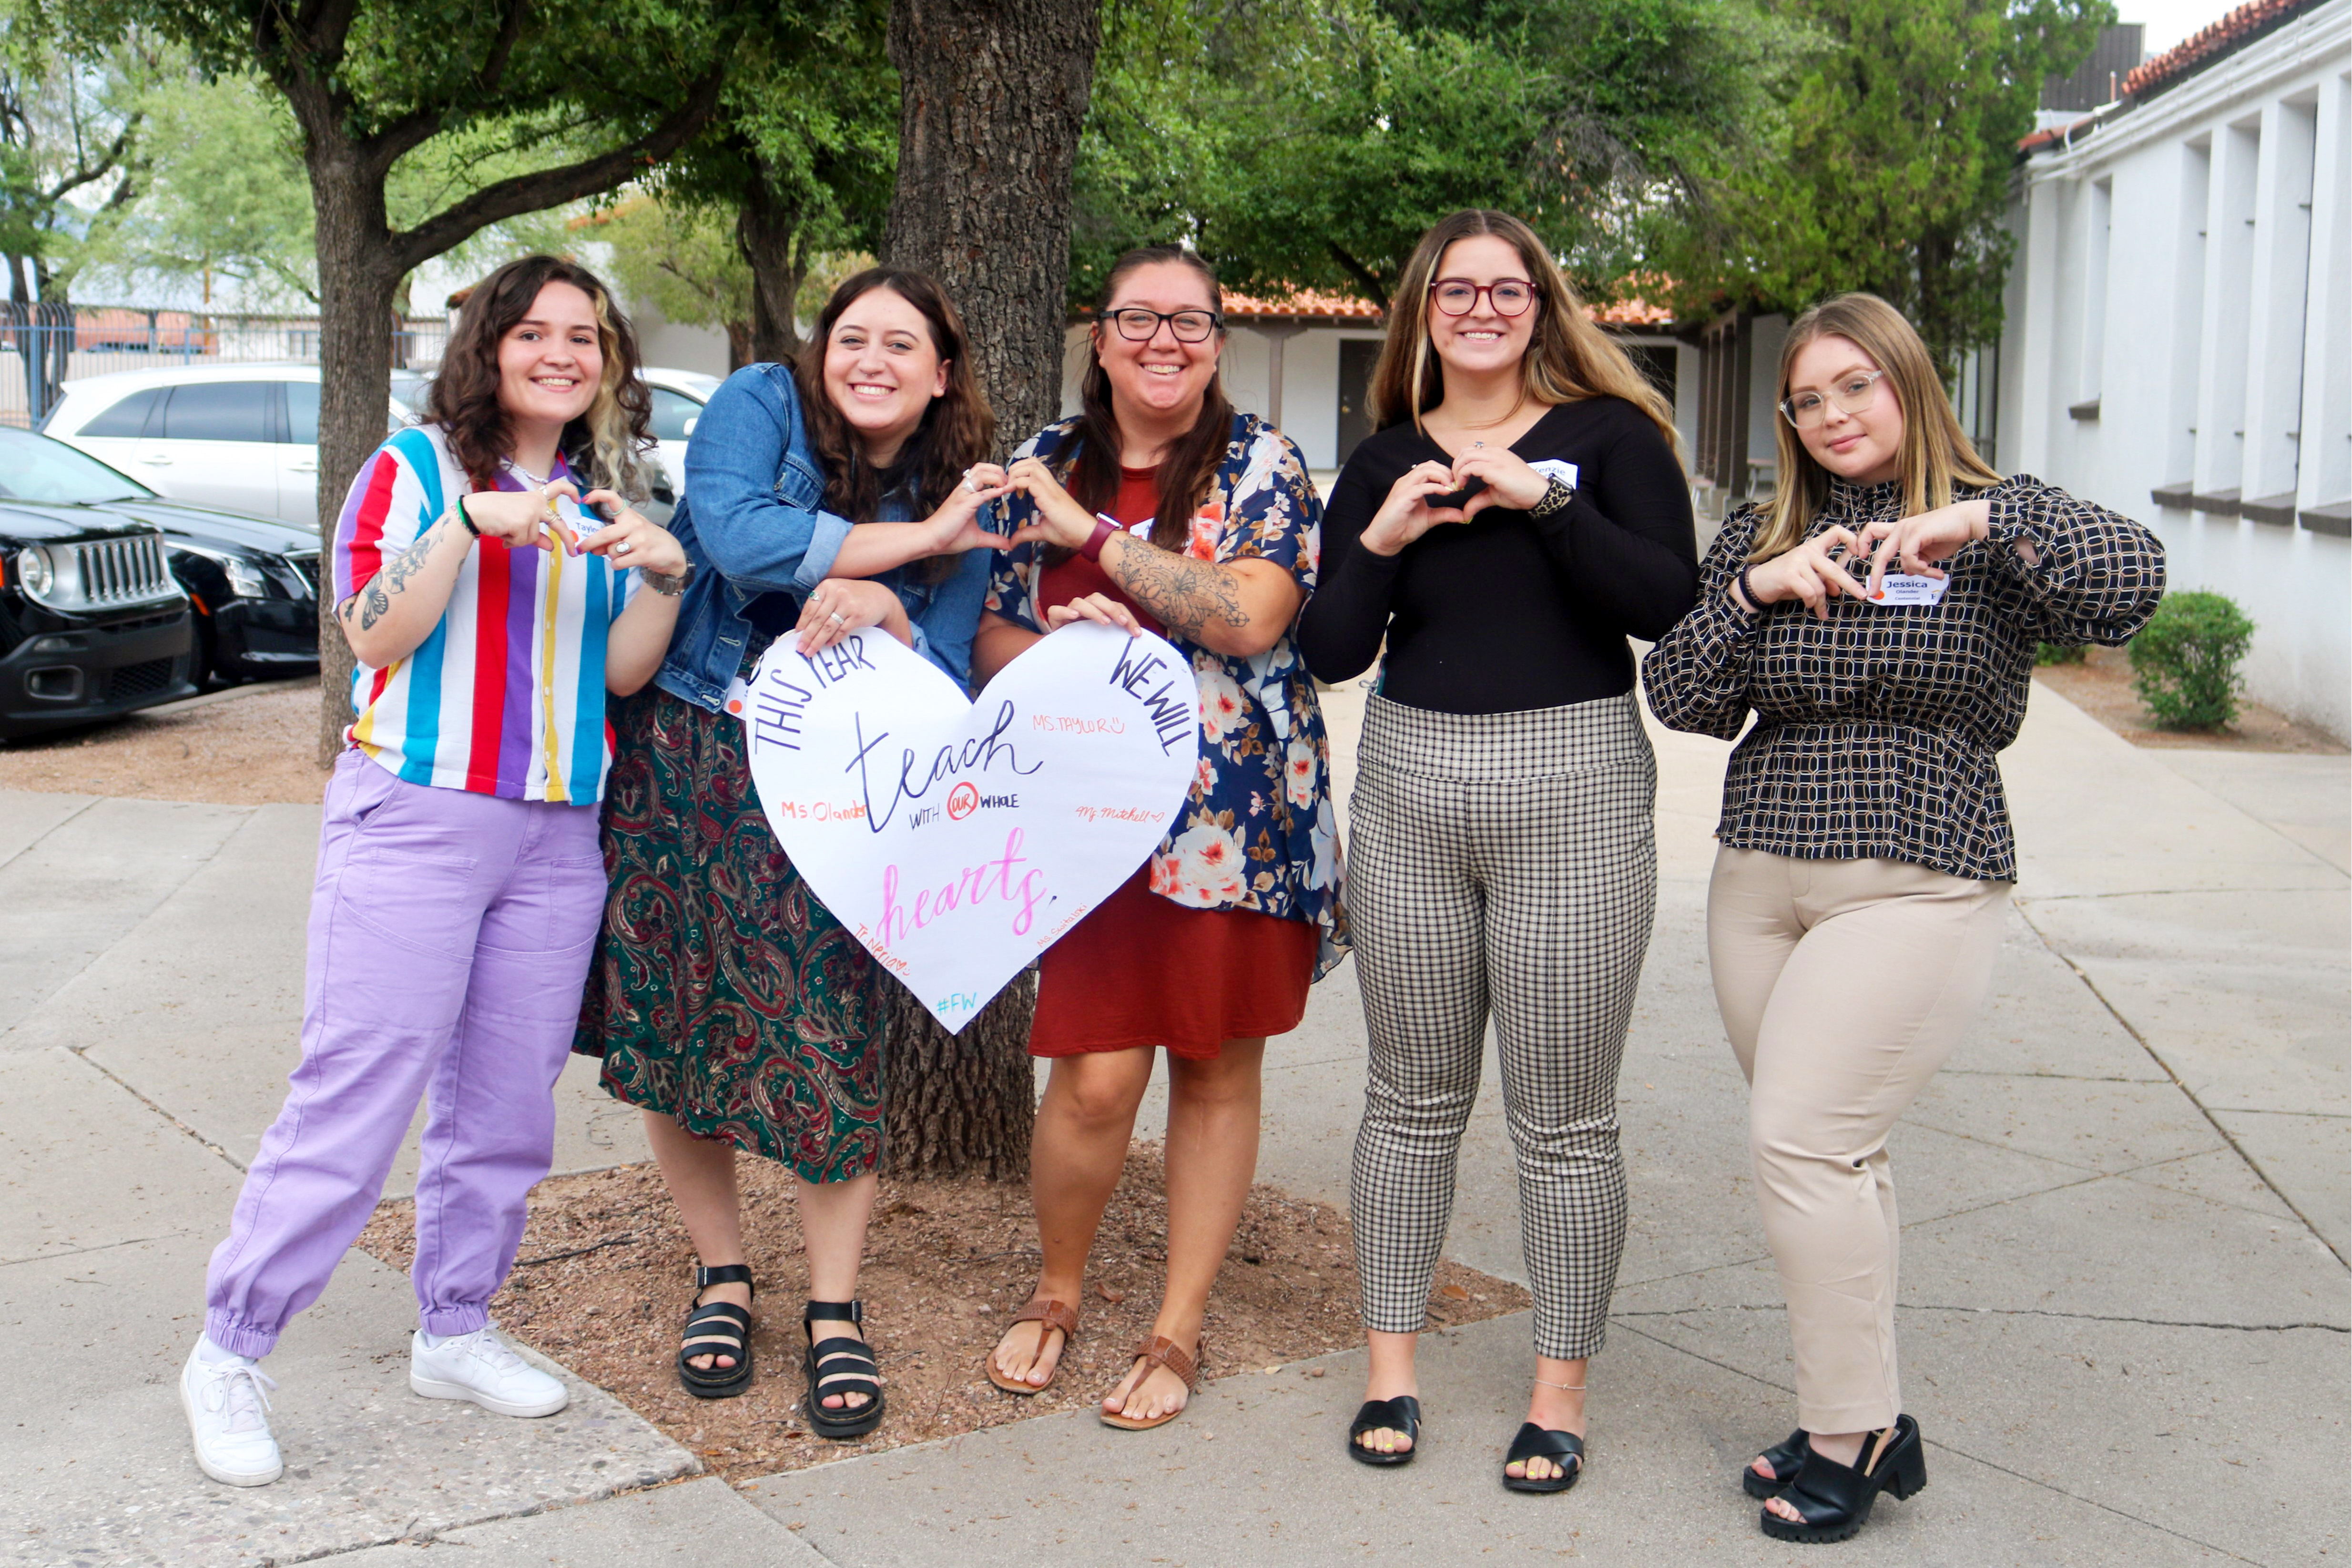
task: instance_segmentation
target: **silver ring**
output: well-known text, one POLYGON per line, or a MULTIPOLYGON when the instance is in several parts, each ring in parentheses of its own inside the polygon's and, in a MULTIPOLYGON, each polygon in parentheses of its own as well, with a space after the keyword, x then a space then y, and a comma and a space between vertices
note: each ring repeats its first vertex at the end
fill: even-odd
POLYGON ((845 616, 837 612, 829 612, 829 620, 835 625, 845 624, 845 616))
POLYGON ((981 493, 982 486, 967 472, 963 481, 963 486, 969 491, 975 494, 981 493))

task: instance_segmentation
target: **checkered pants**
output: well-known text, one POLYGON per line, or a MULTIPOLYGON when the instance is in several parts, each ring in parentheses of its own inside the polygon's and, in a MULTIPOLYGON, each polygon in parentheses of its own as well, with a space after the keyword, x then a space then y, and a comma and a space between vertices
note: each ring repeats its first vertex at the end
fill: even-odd
POLYGON ((1524 1257, 1534 1296, 1537 1353, 1572 1360, 1599 1351, 1625 1232, 1626 1202, 1615 1094, 1622 1047, 1655 907, 1654 760, 1631 694, 1573 705, 1495 715, 1446 714, 1370 700, 1351 805, 1348 906, 1370 1045, 1367 1100, 1352 1164, 1351 1207, 1365 1322, 1375 1331, 1420 1331, 1453 1205, 1458 1149, 1477 1093, 1487 1016, 1495 1018, 1507 1127, 1516 1151, 1524 1257))

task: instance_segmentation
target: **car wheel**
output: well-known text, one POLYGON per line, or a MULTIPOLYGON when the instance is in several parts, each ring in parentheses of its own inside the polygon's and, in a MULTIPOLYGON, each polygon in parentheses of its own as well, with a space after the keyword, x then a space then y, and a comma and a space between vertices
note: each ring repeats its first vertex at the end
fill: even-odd
POLYGON ((198 617, 191 657, 189 679, 198 691, 205 691, 227 683, 220 672, 215 634, 206 617, 198 617))

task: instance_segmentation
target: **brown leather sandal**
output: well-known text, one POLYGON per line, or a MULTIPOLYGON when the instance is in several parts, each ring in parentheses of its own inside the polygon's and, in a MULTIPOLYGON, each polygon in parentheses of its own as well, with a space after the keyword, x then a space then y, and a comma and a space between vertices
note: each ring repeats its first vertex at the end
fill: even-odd
MULTIPOLYGON (((1059 1330, 1064 1335, 1063 1355, 1075 1342, 1079 1321, 1077 1310, 1058 1300, 1032 1299, 1007 1325, 1007 1331, 1022 1322, 1034 1321, 1043 1323, 1045 1331, 1059 1330)), ((1017 1382, 1002 1375, 995 1364, 993 1347, 984 1360, 984 1373, 996 1387, 1016 1395, 1034 1395, 1051 1386, 1061 1369, 1061 1357, 1057 1357, 1052 1373, 1042 1385, 1017 1382)), ((1045 1347, 1045 1332, 1041 1331, 1038 1351, 1041 1355, 1045 1347)))
MULTIPOLYGON (((1131 1362, 1141 1362, 1176 1373, 1192 1395, 1199 1394, 1202 1379, 1195 1357, 1188 1357, 1175 1342, 1164 1336, 1154 1336, 1136 1347, 1131 1353, 1131 1362)), ((1136 1431, 1148 1430, 1167 1424, 1190 1408, 1188 1405, 1156 1418, 1139 1419, 1106 1411, 1099 1414, 1103 1424, 1122 1429, 1136 1431)), ((1205 1339, 1202 1341, 1195 1353, 1199 1362, 1205 1362, 1205 1339)))

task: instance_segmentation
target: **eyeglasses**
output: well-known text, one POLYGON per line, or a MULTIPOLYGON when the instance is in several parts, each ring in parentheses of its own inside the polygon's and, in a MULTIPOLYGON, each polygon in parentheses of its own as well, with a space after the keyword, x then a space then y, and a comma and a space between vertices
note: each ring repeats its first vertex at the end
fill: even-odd
POLYGON ((1453 317, 1469 314, 1475 307, 1481 295, 1486 296, 1496 314, 1513 319, 1526 312, 1536 300, 1535 286, 1523 279, 1505 279, 1483 286, 1464 279, 1441 279, 1432 285, 1432 298, 1439 310, 1453 317))
POLYGON ((1846 414, 1859 414, 1872 408, 1877 397, 1876 385, 1884 371, 1857 372, 1843 377, 1833 386, 1826 398, 1818 391, 1806 390, 1781 401, 1777 406, 1793 427, 1801 430, 1815 428, 1822 424, 1831 400, 1846 414))
POLYGON ((1220 312, 1194 309, 1163 313, 1137 306, 1110 310, 1108 314, 1121 337, 1130 342, 1144 342, 1154 337, 1164 321, 1178 342, 1202 343, 1223 325, 1220 312))

